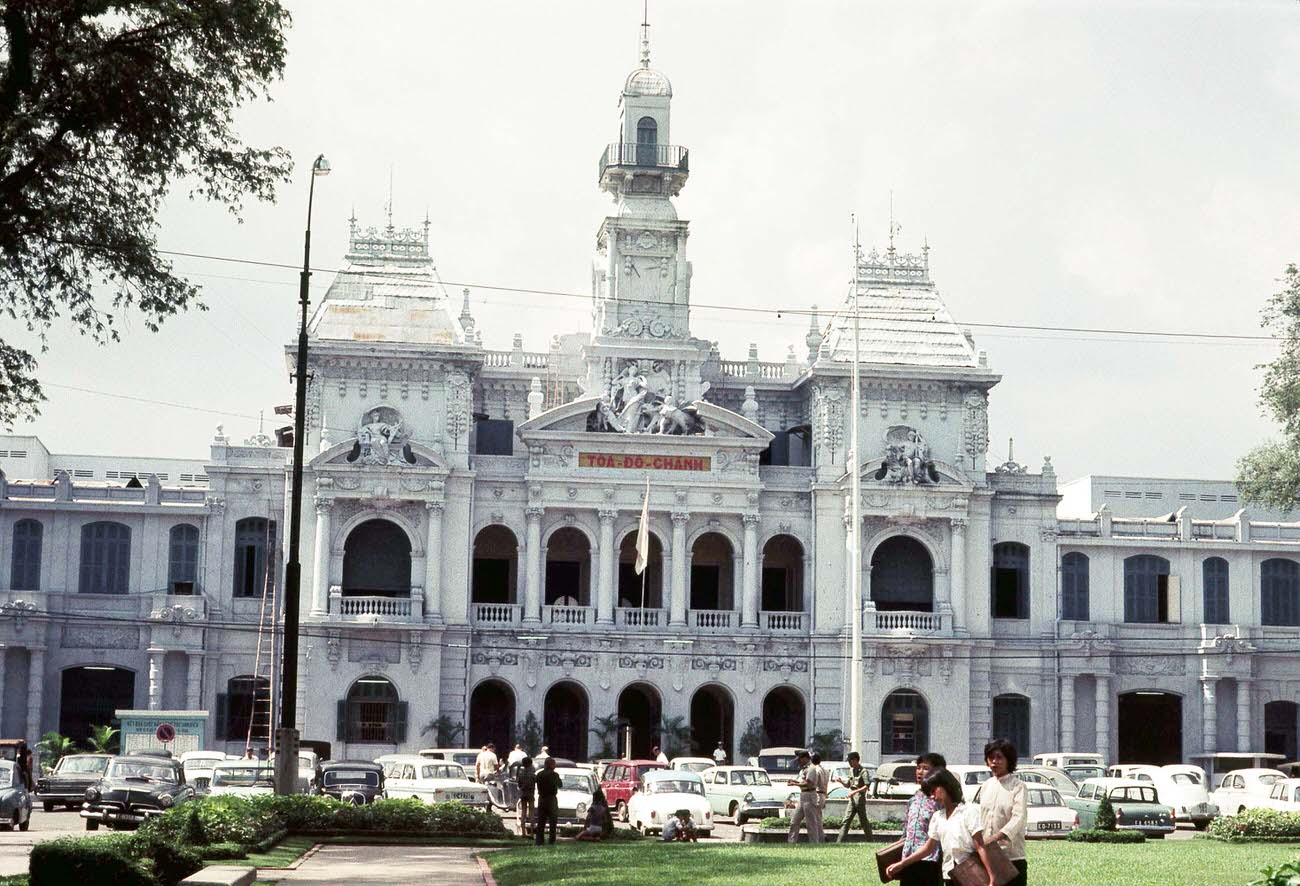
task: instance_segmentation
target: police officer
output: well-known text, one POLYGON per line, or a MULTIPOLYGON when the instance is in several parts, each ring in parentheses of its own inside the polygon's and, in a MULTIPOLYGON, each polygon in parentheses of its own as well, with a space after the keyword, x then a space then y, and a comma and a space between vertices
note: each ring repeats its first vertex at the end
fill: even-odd
POLYGON ((787 841, 791 843, 796 842, 801 825, 806 823, 809 843, 819 843, 823 842, 821 797, 825 794, 827 780, 824 770, 818 765, 813 764, 808 751, 800 750, 796 756, 800 769, 798 777, 788 782, 791 786, 799 787, 800 792, 798 806, 791 820, 787 841))
POLYGON ((837 842, 842 842, 849 831, 856 815, 860 821, 865 837, 870 838, 872 830, 866 811, 866 796, 868 785, 868 770, 861 766, 859 752, 853 751, 848 754, 849 772, 847 778, 837 776, 836 781, 850 790, 848 808, 838 835, 837 842))

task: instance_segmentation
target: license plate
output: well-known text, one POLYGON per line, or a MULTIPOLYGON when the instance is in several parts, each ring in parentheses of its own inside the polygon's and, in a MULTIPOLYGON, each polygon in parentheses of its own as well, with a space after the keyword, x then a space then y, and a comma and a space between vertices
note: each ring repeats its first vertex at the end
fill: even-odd
POLYGON ((1039 830, 1062 830, 1062 824, 1057 821, 1043 821, 1038 823, 1037 828, 1039 830))

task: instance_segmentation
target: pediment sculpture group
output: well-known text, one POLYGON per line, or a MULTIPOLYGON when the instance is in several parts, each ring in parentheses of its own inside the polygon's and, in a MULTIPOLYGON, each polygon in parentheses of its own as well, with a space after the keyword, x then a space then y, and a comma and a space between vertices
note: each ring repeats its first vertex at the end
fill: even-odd
POLYGON ((705 427, 692 404, 679 405, 671 394, 665 392, 671 390, 672 376, 663 362, 633 361, 628 362, 612 382, 588 420, 588 431, 674 435, 704 435, 705 427))

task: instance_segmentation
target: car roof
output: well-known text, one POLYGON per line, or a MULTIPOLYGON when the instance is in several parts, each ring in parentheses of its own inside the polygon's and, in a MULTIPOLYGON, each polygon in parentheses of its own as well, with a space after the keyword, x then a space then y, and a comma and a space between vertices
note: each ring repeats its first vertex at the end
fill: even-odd
POLYGON ((564 774, 588 776, 592 775, 592 770, 581 766, 565 767, 557 766, 555 771, 559 774, 564 774))
POLYGON ((610 762, 608 765, 631 765, 641 767, 651 766, 666 767, 668 764, 661 763, 655 760, 645 759, 618 759, 610 762))
MULTIPOLYGON (((186 752, 180 755, 179 759, 183 760, 194 759, 226 759, 228 755, 225 752, 212 750, 195 750, 186 752)), ((91 756, 91 754, 68 755, 71 756, 91 756)))
POLYGON ((802 751, 806 751, 806 748, 794 747, 786 747, 774 747, 761 749, 756 756, 772 756, 795 755, 802 751))
POLYGON ((453 762, 455 761, 439 760, 431 760, 418 754, 394 754, 390 755, 386 755, 380 758, 389 762, 396 762, 416 764, 434 764, 441 763, 447 765, 460 765, 453 762))
POLYGON ((644 776, 647 780, 702 780, 700 774, 692 772, 680 770, 668 770, 660 769, 647 772, 644 776))
POLYGON ((358 768, 365 768, 382 771, 382 766, 372 761, 360 760, 332 760, 321 763, 321 769, 358 768))
POLYGON ((1285 778, 1286 774, 1278 770, 1270 768, 1251 768, 1247 769, 1238 769, 1218 774, 1217 778, 1220 780, 1225 777, 1235 775, 1249 776, 1272 775, 1279 775, 1285 778))
POLYGON ((678 756, 670 759, 670 764, 680 761, 690 761, 709 762, 711 765, 714 761, 713 758, 700 756, 678 756))
POLYGON ((767 773, 761 767, 746 765, 725 765, 721 766, 715 766, 706 771, 719 771, 723 772, 738 771, 754 771, 767 773))
POLYGON ((1108 788, 1115 787, 1139 787, 1153 789, 1151 784, 1132 779, 1107 777, 1108 778, 1092 778, 1084 780, 1083 785, 1092 784, 1103 786, 1108 788))

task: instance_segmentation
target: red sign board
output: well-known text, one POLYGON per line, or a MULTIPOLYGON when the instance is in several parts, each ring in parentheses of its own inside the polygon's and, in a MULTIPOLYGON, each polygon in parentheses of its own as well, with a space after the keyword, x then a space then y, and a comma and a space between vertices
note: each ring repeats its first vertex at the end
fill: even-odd
POLYGON ((168 743, 173 741, 177 735, 174 726, 168 723, 162 723, 158 725, 155 734, 156 738, 163 743, 168 743))
POLYGON ((606 468, 653 471, 685 471, 706 472, 711 470, 711 456, 652 455, 580 452, 578 456, 578 468, 606 468))

